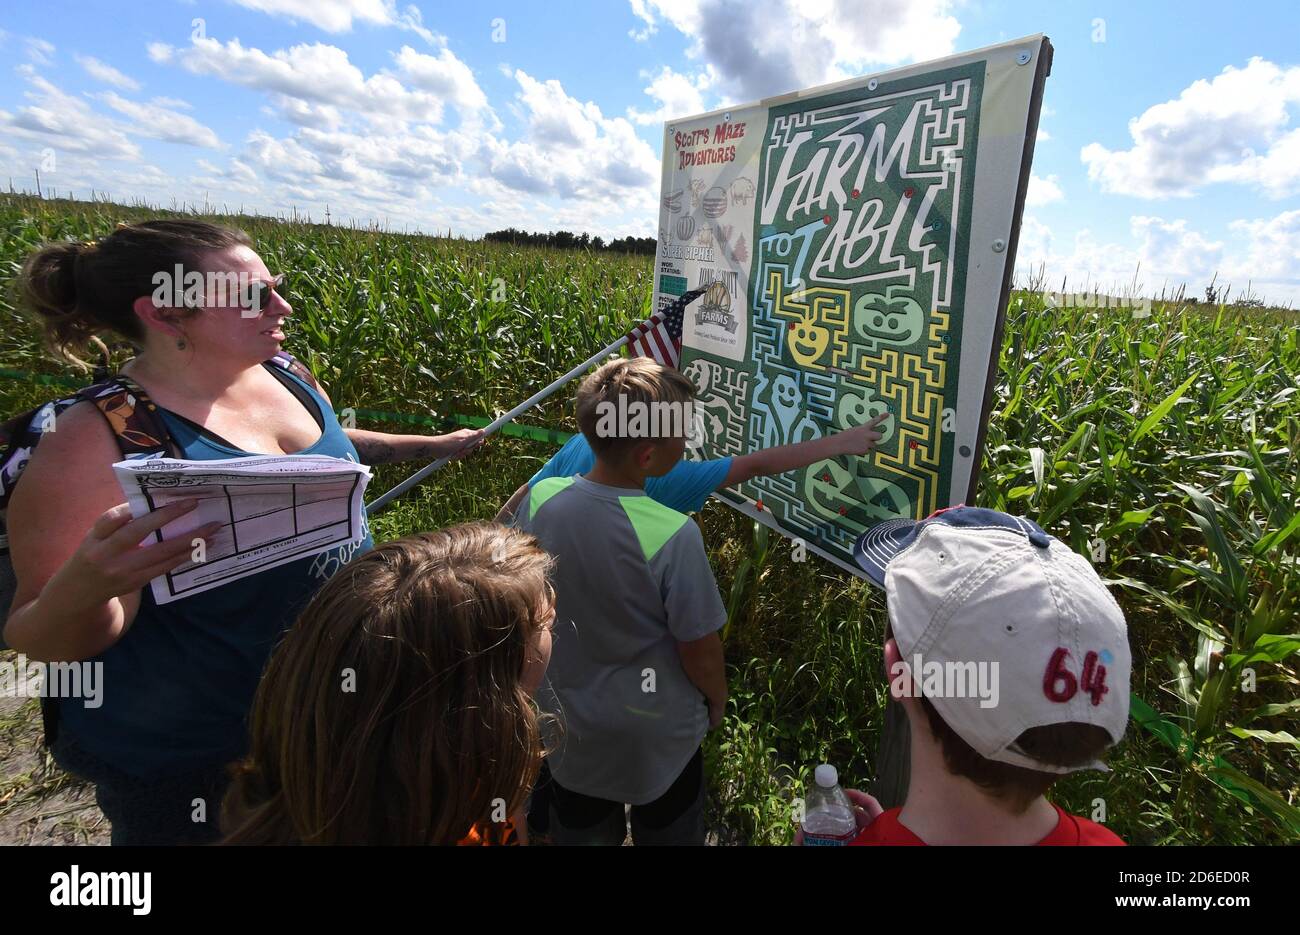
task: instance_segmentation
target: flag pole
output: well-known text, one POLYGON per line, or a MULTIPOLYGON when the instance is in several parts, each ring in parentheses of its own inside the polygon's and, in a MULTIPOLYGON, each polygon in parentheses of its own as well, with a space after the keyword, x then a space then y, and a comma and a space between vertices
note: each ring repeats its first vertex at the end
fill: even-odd
MULTIPOLYGON (((599 351, 506 413, 500 416, 484 428, 484 439, 493 434, 503 426, 539 403, 603 358, 618 351, 636 337, 645 325, 640 325, 599 351)), ((438 459, 410 476, 366 506, 367 513, 373 514, 384 508, 392 501, 445 465, 453 458, 454 454, 438 459)), ((683 307, 703 293, 703 288, 687 293, 677 300, 683 307)))
MULTIPOLYGON (((508 412, 500 416, 484 429, 484 438, 493 434, 506 424, 549 396, 600 359, 619 350, 629 342, 630 335, 625 335, 580 364, 561 377, 508 412)), ((409 477, 366 506, 367 511, 372 514, 382 509, 395 499, 449 462, 453 456, 443 456, 409 477)))

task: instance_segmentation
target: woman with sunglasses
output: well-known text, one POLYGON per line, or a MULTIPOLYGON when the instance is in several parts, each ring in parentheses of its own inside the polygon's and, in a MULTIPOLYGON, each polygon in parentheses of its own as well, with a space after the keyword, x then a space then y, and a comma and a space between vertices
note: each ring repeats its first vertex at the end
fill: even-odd
MULTIPOLYGON (((247 717, 260 674, 280 636, 325 580, 371 539, 292 562, 159 606, 149 586, 150 579, 189 560, 194 536, 211 535, 215 527, 145 546, 141 541, 194 507, 181 502, 134 521, 110 465, 122 459, 110 420, 124 416, 83 401, 59 415, 55 431, 45 432, 12 496, 6 518, 18 587, 3 631, 6 643, 33 661, 93 663, 97 698, 46 698, 46 736, 58 763, 93 782, 116 844, 200 843, 216 839, 227 765, 247 753, 247 717)), ((20 279, 20 301, 42 322, 50 347, 69 357, 106 332, 129 341, 138 351, 121 372, 148 397, 126 400, 156 407, 170 439, 171 456, 198 460, 285 454, 328 455, 372 464, 467 453, 482 440, 476 430, 431 437, 391 435, 341 427, 325 391, 307 375, 274 363, 291 309, 245 233, 194 220, 160 220, 122 226, 99 242, 50 244, 28 258, 20 279)))

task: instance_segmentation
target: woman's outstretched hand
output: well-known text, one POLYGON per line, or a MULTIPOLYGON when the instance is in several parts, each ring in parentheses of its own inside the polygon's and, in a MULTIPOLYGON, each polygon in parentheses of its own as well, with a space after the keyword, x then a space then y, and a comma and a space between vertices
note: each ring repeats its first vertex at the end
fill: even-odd
POLYGON ((452 460, 459 460, 469 455, 482 446, 485 440, 484 429, 462 429, 439 437, 439 440, 445 444, 446 455, 452 460))

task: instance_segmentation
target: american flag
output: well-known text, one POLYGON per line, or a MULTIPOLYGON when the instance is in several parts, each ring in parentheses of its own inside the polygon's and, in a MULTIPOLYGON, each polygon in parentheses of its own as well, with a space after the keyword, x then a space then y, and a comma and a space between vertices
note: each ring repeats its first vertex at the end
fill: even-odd
POLYGON ((679 367, 682 338, 683 320, 686 306, 704 293, 707 288, 699 288, 685 293, 632 330, 628 336, 628 346, 631 356, 649 356, 662 365, 675 369, 679 367))

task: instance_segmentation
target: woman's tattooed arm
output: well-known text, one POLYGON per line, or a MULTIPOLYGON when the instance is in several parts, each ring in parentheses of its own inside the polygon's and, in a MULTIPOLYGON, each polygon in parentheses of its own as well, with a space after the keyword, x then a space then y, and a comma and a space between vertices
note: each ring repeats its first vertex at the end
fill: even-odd
POLYGON ((448 456, 456 457, 467 454, 476 447, 482 436, 481 430, 462 430, 439 436, 397 435, 349 428, 346 433, 357 451, 358 456, 363 463, 372 465, 394 463, 405 461, 429 461, 448 456))

